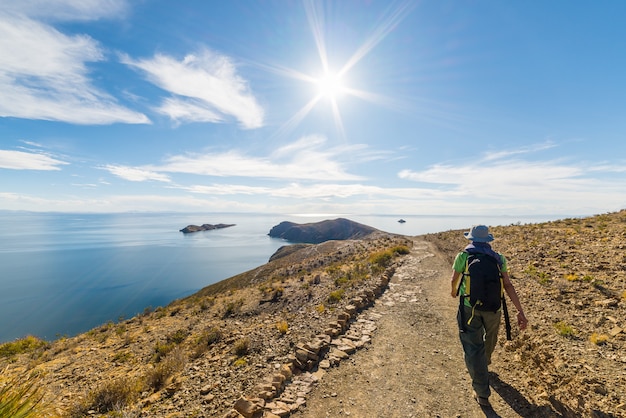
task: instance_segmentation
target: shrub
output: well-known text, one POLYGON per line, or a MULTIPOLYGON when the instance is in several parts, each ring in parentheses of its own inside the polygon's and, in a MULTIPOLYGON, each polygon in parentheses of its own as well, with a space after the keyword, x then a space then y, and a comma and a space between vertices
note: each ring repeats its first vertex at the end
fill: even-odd
POLYGON ((200 310, 204 311, 207 310, 215 304, 214 298, 208 298, 204 298, 200 303, 200 310))
POLYGON ((238 358, 231 364, 236 368, 238 368, 243 367, 247 365, 247 360, 244 358, 238 358))
POLYGON ((391 250, 396 254, 401 255, 405 255, 410 253, 410 248, 405 245, 398 245, 400 246, 393 247, 391 250))
POLYGON ((336 303, 340 301, 343 297, 344 293, 344 289, 339 289, 329 293, 327 300, 330 303, 336 303))
POLYGON ((572 337, 576 334, 574 328, 563 321, 559 321, 554 325, 556 329, 559 334, 560 335, 564 337, 572 337))
POLYGON ((195 347, 193 355, 196 359, 201 356, 209 349, 207 348, 212 345, 219 341, 222 337, 222 333, 220 329, 216 327, 212 327, 199 334, 195 341, 195 347))
POLYGON ((243 305, 243 301, 244 300, 241 299, 234 301, 229 301, 229 302, 225 304, 224 311, 222 315, 222 318, 226 318, 234 315, 238 313, 243 305))
POLYGON ((238 340, 234 343, 233 350, 234 354, 240 357, 245 355, 248 354, 250 347, 250 339, 248 338, 243 338, 238 340))
POLYGON ((111 360, 115 363, 124 363, 128 362, 133 358, 133 354, 131 352, 125 351, 124 352, 120 352, 115 354, 111 360))
POLYGON ((42 401, 43 397, 39 384, 41 383, 37 376, 33 375, 25 380, 15 378, 3 384, 0 388, 0 417, 27 418, 36 418, 42 415, 45 406, 42 401))
POLYGON ((157 363, 161 361, 163 359, 174 349, 175 345, 175 344, 171 343, 167 343, 157 342, 155 345, 154 350, 154 354, 152 360, 153 362, 157 363))
POLYGON ((188 334, 188 331, 184 329, 178 329, 178 330, 174 332, 174 333, 167 336, 167 340, 172 343, 177 345, 183 342, 186 338, 188 334))
POLYGON ((170 377, 184 369, 186 362, 186 358, 183 351, 180 347, 176 347, 153 369, 148 372, 145 377, 145 384, 150 390, 158 391, 166 385, 170 377))
POLYGON ((387 251, 382 251, 371 254, 369 258, 369 262, 375 267, 382 269, 386 268, 390 263, 393 257, 393 252, 386 250, 387 251))
POLYGON ((0 357, 12 357, 12 356, 24 353, 31 352, 43 347, 44 348, 49 346, 50 344, 33 336, 28 336, 26 337, 12 342, 8 342, 0 345, 0 357))
POLYGON ((88 395, 87 399, 82 405, 78 405, 69 415, 73 417, 82 417, 89 413, 89 411, 95 411, 99 413, 106 413, 122 409, 136 400, 141 390, 141 383, 136 379, 121 378, 113 381, 107 381, 88 395))
POLYGON ((281 321, 276 324, 276 327, 280 334, 284 334, 283 335, 287 333, 289 328, 287 321, 281 321))
POLYGON ((609 336, 605 334, 593 333, 590 338, 590 340, 593 344, 598 345, 602 345, 607 343, 609 339, 609 336))
POLYGON ((341 277, 337 277, 334 281, 335 286, 340 287, 343 285, 344 285, 349 282, 349 278, 346 276, 339 276, 341 277))
POLYGON ((372 254, 367 258, 372 267, 374 271, 381 271, 388 267, 395 256, 407 254, 411 251, 407 246, 403 245, 399 245, 389 249, 381 251, 376 252, 372 254))

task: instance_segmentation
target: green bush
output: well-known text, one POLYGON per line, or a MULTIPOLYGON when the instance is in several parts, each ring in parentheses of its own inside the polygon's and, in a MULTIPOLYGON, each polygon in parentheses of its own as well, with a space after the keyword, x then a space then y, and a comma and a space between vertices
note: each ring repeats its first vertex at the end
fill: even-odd
POLYGON ((575 332, 574 328, 563 321, 559 321, 554 325, 556 330, 557 330, 558 334, 564 337, 570 338, 574 336, 575 332))
POLYGON ((177 345, 182 343, 186 338, 188 334, 188 331, 184 329, 180 329, 169 335, 168 334, 167 341, 177 345))
POLYGON ((20 354, 34 351, 40 348, 44 348, 49 346, 50 344, 33 336, 28 336, 26 337, 12 342, 8 342, 0 345, 0 357, 11 357, 20 354))
POLYGON ((327 299, 328 303, 335 303, 340 301, 343 297, 345 290, 343 289, 339 289, 329 293, 329 295, 327 299))
POLYGON ((25 418, 35 418, 41 416, 44 409, 43 398, 39 384, 40 384, 40 379, 34 375, 24 380, 16 378, 4 383, 0 383, 0 417, 25 418))

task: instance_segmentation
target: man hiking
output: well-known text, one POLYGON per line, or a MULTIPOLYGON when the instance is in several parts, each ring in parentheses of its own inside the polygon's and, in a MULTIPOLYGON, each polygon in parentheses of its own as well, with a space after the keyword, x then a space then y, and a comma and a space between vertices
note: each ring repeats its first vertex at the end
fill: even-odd
POLYGON ((501 318, 502 307, 506 308, 503 293, 507 294, 517 310, 517 322, 521 330, 526 329, 528 323, 517 294, 508 273, 506 256, 494 251, 489 244, 494 238, 485 225, 476 225, 463 235, 472 242, 462 252, 458 253, 454 261, 451 282, 451 297, 461 297, 457 316, 461 343, 463 347, 465 363, 471 378, 475 399, 481 407, 491 407, 489 400, 490 393, 488 366, 491 362, 491 357, 496 345, 501 318))

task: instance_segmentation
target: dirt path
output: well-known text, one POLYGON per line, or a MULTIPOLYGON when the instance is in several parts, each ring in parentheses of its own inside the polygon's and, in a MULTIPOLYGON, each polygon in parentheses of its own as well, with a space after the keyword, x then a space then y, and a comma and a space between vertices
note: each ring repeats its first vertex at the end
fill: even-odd
MULTIPOLYGON (((511 386, 505 383, 506 378, 493 374, 494 388, 491 400, 494 410, 482 410, 473 399, 470 381, 463 362, 463 356, 455 321, 456 303, 449 295, 449 283, 450 265, 429 243, 416 239, 411 254, 407 255, 391 280, 389 288, 373 307, 362 313, 365 318, 375 320, 377 327, 370 344, 322 376, 313 392, 309 394, 306 407, 291 416, 299 418, 339 417, 343 416, 371 418, 386 417, 495 417, 546 416, 532 406, 511 386)), ((506 355, 502 347, 497 347, 495 357, 506 355)), ((492 371, 498 372, 499 361, 495 358, 492 371)))

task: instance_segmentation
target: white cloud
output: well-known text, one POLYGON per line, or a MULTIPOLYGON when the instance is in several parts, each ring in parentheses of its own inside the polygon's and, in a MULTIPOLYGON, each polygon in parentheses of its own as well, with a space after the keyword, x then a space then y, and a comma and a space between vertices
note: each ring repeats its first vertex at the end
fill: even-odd
POLYGON ((85 21, 94 20, 102 18, 111 18, 116 17, 126 12, 128 8, 128 4, 127 0, 56 0, 52 1, 48 0, 22 0, 18 1, 3 2, 1 9, 5 11, 43 19, 49 19, 67 21, 85 21))
POLYGON ((60 166, 65 165, 69 163, 55 159, 44 154, 7 150, 0 150, 0 168, 20 170, 41 170, 45 171, 60 170, 60 166))
POLYGON ((229 57, 205 50, 197 54, 189 54, 181 61, 159 53, 151 59, 135 60, 123 56, 122 61, 147 73, 150 80, 159 87, 175 95, 175 99, 164 102, 157 110, 178 121, 220 121, 225 117, 235 117, 243 127, 249 129, 263 126, 264 112, 252 94, 247 82, 237 74, 236 66, 229 57))
POLYGON ((275 187, 229 184, 197 185, 179 188, 194 193, 212 195, 243 195, 273 197, 291 199, 347 199, 359 197, 372 198, 390 197, 396 199, 418 199, 444 198, 443 193, 435 190, 422 188, 389 188, 360 184, 319 184, 305 185, 297 183, 290 183, 284 186, 275 187))
POLYGON ((249 156, 237 150, 218 153, 190 154, 172 156, 166 159, 164 164, 144 167, 146 169, 157 172, 181 173, 222 177, 243 177, 273 179, 333 181, 353 181, 362 179, 362 177, 348 173, 341 160, 345 158, 354 158, 356 150, 362 149, 360 145, 349 147, 324 147, 326 140, 322 137, 306 137, 290 145, 286 146, 266 157, 260 156, 249 156))
MULTIPOLYGON (((89 79, 86 63, 102 61, 104 57, 102 49, 95 40, 85 35, 65 35, 51 26, 16 12, 6 12, 4 5, 0 11, 0 116, 59 121, 80 124, 106 124, 118 122, 129 123, 149 123, 148 117, 119 105, 113 97, 95 87, 89 79)), ((19 10, 29 12, 39 3, 28 3, 19 10)), ((46 7, 39 10, 43 14, 46 7)), ((65 2, 66 7, 71 2, 65 2)))
POLYGON ((102 168, 114 175, 129 181, 137 182, 150 181, 170 182, 171 181, 167 175, 144 169, 135 167, 131 167, 116 165, 107 165, 102 168))
POLYGON ((168 115, 172 119, 176 121, 185 121, 202 122, 219 123, 224 121, 223 116, 205 107, 190 100, 182 100, 178 98, 166 98, 163 102, 157 109, 158 112, 168 115))
POLYGON ((580 162, 572 163, 565 159, 541 161, 537 159, 529 160, 509 157, 553 147, 549 144, 544 147, 534 147, 510 151, 503 151, 497 154, 486 154, 485 158, 468 163, 433 165, 421 171, 406 169, 398 172, 398 178, 418 182, 424 187, 432 187, 440 190, 444 195, 448 195, 448 204, 454 204, 462 201, 473 202, 475 209, 505 211, 508 209, 518 211, 525 209, 530 213, 595 213, 598 210, 618 210, 626 205, 626 183, 623 178, 616 177, 614 173, 623 172, 618 165, 598 165, 580 162))

